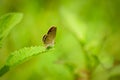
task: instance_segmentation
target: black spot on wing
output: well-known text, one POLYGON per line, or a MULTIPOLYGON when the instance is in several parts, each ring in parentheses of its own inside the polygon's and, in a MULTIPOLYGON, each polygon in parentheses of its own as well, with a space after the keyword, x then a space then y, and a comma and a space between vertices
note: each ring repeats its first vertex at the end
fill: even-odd
POLYGON ((45 34, 42 39, 42 40, 45 44, 46 36, 48 35, 45 34))

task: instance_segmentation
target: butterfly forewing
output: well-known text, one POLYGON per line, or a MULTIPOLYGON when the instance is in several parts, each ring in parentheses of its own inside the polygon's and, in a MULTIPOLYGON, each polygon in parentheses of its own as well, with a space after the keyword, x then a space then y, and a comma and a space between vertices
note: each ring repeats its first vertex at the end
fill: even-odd
POLYGON ((54 26, 52 26, 48 31, 47 35, 51 36, 50 37, 54 39, 56 35, 56 27, 54 26))

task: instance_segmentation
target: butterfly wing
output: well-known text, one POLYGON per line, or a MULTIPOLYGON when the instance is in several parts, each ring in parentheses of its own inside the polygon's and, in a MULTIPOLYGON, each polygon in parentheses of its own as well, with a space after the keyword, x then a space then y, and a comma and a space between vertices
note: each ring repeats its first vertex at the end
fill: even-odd
POLYGON ((57 27, 53 26, 48 30, 48 33, 47 34, 50 39, 50 40, 55 39, 56 35, 56 28, 57 27))
POLYGON ((43 36, 43 39, 42 39, 46 47, 51 46, 55 45, 54 44, 54 40, 56 35, 56 27, 54 26, 52 26, 48 31, 46 35, 43 36))

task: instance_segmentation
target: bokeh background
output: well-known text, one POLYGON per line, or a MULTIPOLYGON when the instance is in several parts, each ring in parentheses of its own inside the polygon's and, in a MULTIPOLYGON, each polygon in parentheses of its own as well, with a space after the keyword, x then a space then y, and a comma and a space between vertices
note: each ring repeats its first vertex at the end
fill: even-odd
POLYGON ((42 39, 43 35, 47 32, 51 25, 55 25, 57 28, 57 33, 55 41, 55 53, 41 54, 33 58, 22 64, 17 66, 11 70, 6 74, 0 78, 0 80, 119 80, 120 78, 120 64, 119 66, 120 60, 120 24, 119 26, 120 20, 120 0, 0 0, 0 14, 1 16, 6 13, 13 12, 20 12, 24 14, 22 21, 14 27, 10 33, 7 37, 3 44, 3 46, 0 50, 0 67, 4 64, 10 53, 16 50, 26 47, 41 45, 43 45, 42 39))

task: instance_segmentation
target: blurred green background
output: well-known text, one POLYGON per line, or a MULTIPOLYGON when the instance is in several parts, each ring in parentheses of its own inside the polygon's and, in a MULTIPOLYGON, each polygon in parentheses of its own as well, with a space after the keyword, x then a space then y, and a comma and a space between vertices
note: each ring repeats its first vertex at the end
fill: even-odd
POLYGON ((120 19, 120 0, 0 0, 0 14, 1 16, 6 13, 13 12, 20 12, 24 14, 22 21, 14 27, 10 33, 7 37, 3 44, 3 46, 0 50, 0 67, 4 64, 10 53, 21 48, 39 45, 43 45, 42 39, 43 35, 47 32, 51 25, 55 25, 57 28, 57 33, 55 41, 55 53, 41 54, 22 64, 17 66, 6 74, 0 78, 0 80, 119 80, 120 78, 120 64, 119 66, 120 60, 120 25, 119 27, 120 19))

